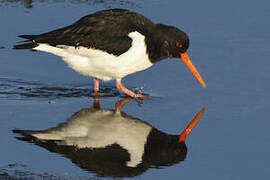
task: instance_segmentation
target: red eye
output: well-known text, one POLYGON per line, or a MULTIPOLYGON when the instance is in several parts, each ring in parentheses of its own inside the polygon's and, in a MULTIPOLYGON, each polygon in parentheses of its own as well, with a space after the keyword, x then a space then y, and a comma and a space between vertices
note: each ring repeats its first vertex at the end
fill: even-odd
POLYGON ((182 44, 177 42, 177 46, 181 48, 182 48, 183 45, 182 44))

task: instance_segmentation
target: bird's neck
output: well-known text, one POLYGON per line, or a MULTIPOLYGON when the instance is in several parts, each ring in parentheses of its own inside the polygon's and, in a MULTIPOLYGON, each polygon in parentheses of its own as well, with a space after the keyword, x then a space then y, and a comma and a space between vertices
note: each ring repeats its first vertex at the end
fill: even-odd
POLYGON ((159 30, 161 29, 156 28, 153 33, 149 34, 146 38, 145 40, 147 47, 147 51, 149 58, 152 63, 155 63, 164 59, 172 58, 171 48, 172 50, 171 44, 167 38, 167 35, 162 31, 159 30))

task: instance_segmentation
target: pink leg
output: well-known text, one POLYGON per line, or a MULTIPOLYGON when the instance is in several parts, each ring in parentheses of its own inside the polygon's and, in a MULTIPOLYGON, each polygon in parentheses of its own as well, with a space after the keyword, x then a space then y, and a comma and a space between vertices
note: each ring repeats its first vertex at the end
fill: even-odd
POLYGON ((121 82, 121 80, 116 80, 116 88, 121 91, 134 98, 147 98, 149 97, 141 94, 137 94, 126 88, 121 82))
POLYGON ((96 109, 100 109, 99 97, 100 96, 96 95, 94 97, 93 107, 96 109))
POLYGON ((94 77, 94 94, 97 95, 99 94, 99 79, 94 77))
POLYGON ((121 112, 121 110, 125 104, 132 100, 132 98, 128 97, 119 101, 115 104, 115 111, 117 112, 121 112))

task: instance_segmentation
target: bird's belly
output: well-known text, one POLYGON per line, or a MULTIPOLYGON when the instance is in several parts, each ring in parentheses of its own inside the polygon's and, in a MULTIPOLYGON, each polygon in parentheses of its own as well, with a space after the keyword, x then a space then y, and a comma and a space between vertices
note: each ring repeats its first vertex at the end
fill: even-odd
POLYGON ((80 47, 75 50, 81 52, 75 55, 73 54, 68 56, 64 56, 63 59, 71 68, 80 73, 84 75, 89 76, 95 77, 103 80, 120 79, 130 74, 140 71, 144 70, 152 66, 152 63, 149 61, 148 56, 139 54, 138 52, 137 56, 131 55, 128 51, 120 56, 116 56, 112 55, 100 50, 84 48, 80 47))
POLYGON ((133 39, 132 46, 124 53, 119 56, 113 55, 101 50, 91 48, 81 47, 82 46, 76 47, 63 45, 59 45, 55 47, 47 44, 40 44, 36 47, 34 49, 51 53, 62 57, 63 60, 74 70, 86 76, 90 76, 98 78, 104 80, 120 79, 130 74, 147 69, 148 68, 153 65, 149 59, 146 49, 146 46, 144 40, 144 36, 137 32, 133 32, 128 35, 133 39))

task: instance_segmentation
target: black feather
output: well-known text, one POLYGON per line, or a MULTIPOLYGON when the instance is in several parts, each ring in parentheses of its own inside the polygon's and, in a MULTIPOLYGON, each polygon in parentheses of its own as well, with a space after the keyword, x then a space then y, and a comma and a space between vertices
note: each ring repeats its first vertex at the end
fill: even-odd
POLYGON ((38 46, 38 44, 33 42, 31 43, 29 43, 17 45, 13 46, 13 49, 32 49, 38 46))
MULTIPOLYGON (((127 51, 131 46, 132 39, 128 37, 129 32, 137 31, 144 35, 151 31, 144 28, 146 27, 153 28, 154 24, 149 20, 143 16, 137 13, 126 10, 116 9, 108 10, 102 11, 83 17, 72 25, 52 31, 38 35, 20 35, 19 37, 25 38, 30 40, 36 43, 44 43, 49 44, 53 46, 62 45, 75 46, 73 47, 83 46, 83 47, 99 49, 118 56, 127 51)), ((21 47, 20 45, 15 47, 21 47)))
POLYGON ((18 37, 24 38, 29 40, 33 40, 39 35, 19 35, 18 37))
POLYGON ((189 38, 184 32, 174 27, 161 24, 155 24, 141 14, 122 9, 112 9, 101 11, 83 17, 73 24, 59 29, 37 35, 20 35, 20 37, 27 39, 33 43, 18 45, 14 46, 14 49, 30 49, 35 47, 42 43, 48 44, 52 46, 63 45, 78 47, 80 46, 88 48, 92 48, 108 52, 109 53, 118 56, 126 52, 131 46, 132 40, 128 35, 129 33, 137 31, 145 37, 145 41, 147 48, 147 53, 151 62, 154 63, 167 58, 179 57, 179 53, 185 52, 189 46, 189 38), (182 44, 182 49, 175 45, 178 43, 182 44))
POLYGON ((13 49, 32 49, 38 46, 38 45, 34 40, 37 35, 19 35, 18 37, 24 38, 28 40, 22 41, 19 43, 25 43, 23 44, 15 45, 14 44, 13 49))

